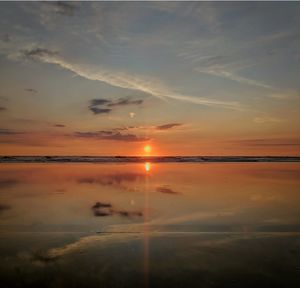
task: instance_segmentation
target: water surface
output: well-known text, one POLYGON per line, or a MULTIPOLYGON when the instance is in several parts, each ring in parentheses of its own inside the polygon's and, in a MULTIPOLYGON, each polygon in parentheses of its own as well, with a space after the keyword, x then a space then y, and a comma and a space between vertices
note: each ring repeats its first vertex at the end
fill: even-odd
POLYGON ((28 164, 10 163, 0 165, 0 254, 2 259, 0 266, 1 280, 6 287, 31 287, 36 284, 48 287, 240 287, 260 285, 267 287, 291 287, 300 285, 300 163, 105 163, 98 164, 84 163, 32 163, 28 164))

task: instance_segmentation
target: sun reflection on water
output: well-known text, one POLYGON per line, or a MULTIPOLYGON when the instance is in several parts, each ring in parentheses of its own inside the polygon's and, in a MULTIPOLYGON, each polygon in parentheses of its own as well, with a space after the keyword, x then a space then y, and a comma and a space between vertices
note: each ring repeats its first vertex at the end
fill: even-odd
POLYGON ((151 163, 150 162, 146 162, 144 163, 145 171, 148 172, 151 170, 151 163))

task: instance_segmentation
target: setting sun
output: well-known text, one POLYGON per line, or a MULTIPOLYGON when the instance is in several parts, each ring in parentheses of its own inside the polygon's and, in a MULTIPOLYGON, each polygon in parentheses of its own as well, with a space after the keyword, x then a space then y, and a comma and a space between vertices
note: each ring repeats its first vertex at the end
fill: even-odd
POLYGON ((152 151, 152 147, 150 145, 146 145, 144 148, 144 150, 146 153, 150 153, 152 151))

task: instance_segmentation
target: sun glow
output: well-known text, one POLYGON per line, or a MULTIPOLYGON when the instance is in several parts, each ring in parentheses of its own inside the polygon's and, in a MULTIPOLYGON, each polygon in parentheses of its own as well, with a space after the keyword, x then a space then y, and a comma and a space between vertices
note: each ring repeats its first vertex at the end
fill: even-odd
POLYGON ((151 168, 151 166, 150 162, 146 162, 144 165, 146 173, 147 172, 149 172, 151 168))
POLYGON ((152 151, 152 147, 150 145, 146 145, 145 147, 144 145, 144 152, 149 153, 152 151))

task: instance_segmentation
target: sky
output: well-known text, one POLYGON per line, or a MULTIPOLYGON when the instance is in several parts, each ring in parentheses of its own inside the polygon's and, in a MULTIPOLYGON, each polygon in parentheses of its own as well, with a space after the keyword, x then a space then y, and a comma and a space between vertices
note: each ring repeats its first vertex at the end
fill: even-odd
POLYGON ((300 155, 300 16, 300 2, 29 2, 0 2, 0 155, 146 155, 234 155, 300 155), (143 151, 146 144, 152 147, 151 153, 143 151))

